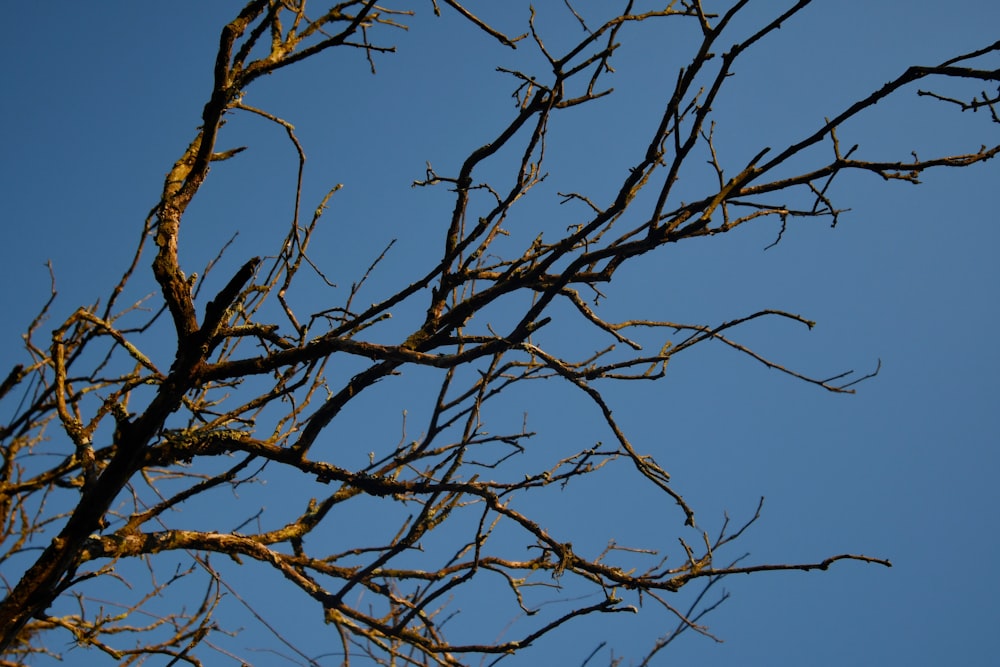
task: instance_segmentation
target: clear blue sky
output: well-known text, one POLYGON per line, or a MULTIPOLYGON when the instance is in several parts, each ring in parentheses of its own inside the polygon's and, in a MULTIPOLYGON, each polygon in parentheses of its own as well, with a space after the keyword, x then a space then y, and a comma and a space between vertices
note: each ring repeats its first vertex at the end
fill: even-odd
MULTIPOLYGON (((845 551, 890 558, 892 570, 846 562, 825 573, 776 573, 726 581, 731 598, 707 620, 723 644, 688 634, 655 664, 744 665, 994 665, 1000 579, 996 510, 1000 502, 1000 355, 996 341, 999 231, 996 209, 1000 167, 995 161, 969 169, 928 172, 919 187, 866 175, 841 178, 831 193, 845 212, 837 229, 817 220, 791 225, 780 245, 764 252, 778 231, 772 221, 720 238, 666 248, 621 273, 609 290, 608 316, 714 323, 773 306, 819 322, 814 331, 773 323, 750 326, 735 337, 771 356, 816 376, 883 368, 853 396, 833 395, 755 364, 717 345, 676 358, 663 382, 609 389, 615 413, 640 448, 654 453, 711 533, 727 510, 735 521, 750 516, 760 495, 767 498, 763 518, 729 555, 750 551, 749 562, 812 561, 845 551)), ((47 260, 52 260, 60 293, 55 319, 105 294, 127 265, 146 213, 156 203, 163 176, 193 136, 209 86, 217 31, 241 3, 35 3, 8 8, 0 74, 3 200, 0 253, 4 274, 3 368, 21 360, 20 335, 48 294, 47 260)), ((379 58, 374 78, 357 52, 320 59, 261 81, 245 99, 294 123, 309 157, 304 207, 308 212, 329 185, 343 183, 312 257, 341 285, 349 285, 392 237, 400 240, 370 287, 372 299, 408 282, 414 267, 430 263, 449 211, 445 194, 409 188, 428 160, 444 172, 492 136, 510 112, 510 81, 494 69, 532 61, 493 44, 449 14, 434 20, 428 3, 416 3, 412 31, 390 35, 400 53, 379 58)), ((996 40, 1000 8, 993 0, 843 2, 817 2, 748 56, 718 103, 717 147, 734 168, 765 146, 781 147, 814 130, 823 120, 915 64, 929 65, 996 40)), ((614 99, 556 118, 548 166, 551 176, 533 205, 552 230, 572 223, 572 213, 553 205, 567 188, 606 197, 636 157, 676 74, 687 41, 679 24, 623 32, 614 99)), ((257 119, 236 116, 226 128, 219 148, 250 145, 239 158, 216 166, 187 219, 182 251, 185 271, 198 271, 237 230, 228 262, 270 252, 284 232, 295 168, 294 154, 281 133, 257 119)), ((910 90, 841 130, 841 141, 871 160, 968 152, 1000 142, 1000 124, 935 103, 910 90)), ((640 540, 676 550, 673 510, 613 476, 579 503, 608 513, 603 522, 584 523, 569 499, 556 499, 552 513, 580 531, 576 543, 640 540)), ((640 616, 592 619, 558 633, 516 664, 578 664, 603 640, 629 663, 673 620, 648 607, 640 616)), ((552 441, 609 439, 557 389, 510 404, 511 415, 529 409, 530 425, 552 441)), ((394 445, 405 400, 371 404, 337 433, 394 445)), ((275 619, 319 616, 305 598, 284 597, 284 580, 268 572, 254 593, 283 601, 275 619)), ((520 32, 527 18, 526 4, 479 2, 469 6, 510 32, 520 32)), ((566 12, 562 1, 537 2, 542 30, 566 12)), ((564 23, 548 42, 556 49, 579 35, 564 23)), ((747 12, 747 27, 780 3, 760 3, 747 12)), ((254 665, 289 664, 269 654, 257 654, 254 665)), ((316 641, 322 625, 309 626, 301 642, 316 641)), ((549 335, 574 338, 569 324, 549 335)), ((693 177, 689 200, 703 194, 693 177)), ((526 217, 522 234, 537 233, 526 217)))

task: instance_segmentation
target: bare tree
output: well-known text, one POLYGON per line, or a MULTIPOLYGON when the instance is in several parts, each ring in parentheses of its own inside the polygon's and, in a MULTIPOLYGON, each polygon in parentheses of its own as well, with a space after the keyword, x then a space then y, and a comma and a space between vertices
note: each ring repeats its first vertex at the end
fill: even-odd
MULTIPOLYGON (((455 0, 430 1, 425 10, 457 13, 484 42, 537 53, 545 65, 534 71, 508 70, 515 100, 503 125, 459 164, 428 168, 412 185, 446 192, 451 202, 426 232, 439 238, 440 252, 404 274, 384 251, 348 289, 334 290, 327 267, 310 259, 309 248, 337 185, 318 201, 303 202, 305 155, 291 121, 251 105, 247 96, 255 81, 308 59, 332 59, 337 51, 361 52, 371 65, 392 50, 392 32, 410 21, 410 2, 350 0, 307 10, 305 0, 251 0, 221 32, 212 85, 197 132, 165 178, 161 196, 141 226, 134 260, 101 303, 79 307, 43 337, 53 300, 26 329, 28 359, 9 371, 0 388, 14 415, 0 430, 3 454, 0 499, 6 596, 0 607, 5 664, 19 664, 69 641, 130 665, 157 655, 199 665, 225 628, 219 606, 242 598, 230 560, 262 578, 283 579, 324 619, 337 646, 333 662, 361 654, 380 664, 460 664, 518 653, 580 615, 637 612, 640 599, 674 617, 677 626, 650 645, 643 665, 685 629, 708 634, 701 620, 721 599, 705 595, 730 573, 825 569, 841 559, 888 565, 885 559, 847 553, 805 563, 754 564, 724 549, 761 515, 708 532, 697 527, 694 512, 644 442, 633 442, 615 420, 605 388, 616 382, 659 380, 674 356, 709 340, 727 345, 763 365, 831 392, 849 392, 865 376, 812 377, 741 344, 732 333, 750 320, 812 322, 794 313, 766 309, 710 323, 657 321, 640 312, 621 322, 607 319, 602 289, 629 261, 667 246, 773 220, 780 231, 799 217, 838 221, 834 181, 849 170, 912 183, 933 167, 967 167, 994 157, 1000 145, 958 155, 865 160, 838 140, 838 129, 892 94, 945 80, 973 86, 966 97, 921 88, 920 93, 997 123, 998 93, 977 91, 1000 80, 1000 71, 979 66, 1000 44, 978 46, 934 66, 912 66, 879 89, 838 109, 806 136, 786 146, 765 147, 744 163, 724 166, 715 147, 713 108, 738 59, 811 2, 802 0, 731 38, 729 30, 750 3, 683 1, 641 13, 628 1, 618 13, 596 19, 566 1, 557 8, 580 39, 566 49, 549 48, 532 10, 522 35, 507 34, 455 0), (680 21, 698 40, 676 72, 645 146, 625 173, 604 173, 617 184, 611 197, 561 192, 575 222, 561 233, 533 220, 525 202, 545 177, 546 135, 566 111, 606 97, 616 49, 636 25, 680 21), (186 212, 217 161, 249 159, 226 141, 225 119, 241 113, 261 117, 285 133, 300 162, 285 240, 272 256, 248 258, 215 288, 204 287, 215 262, 189 277, 178 247, 186 212), (650 535, 650 544, 618 545, 610 532, 604 551, 575 549, 569 527, 543 519, 537 498, 577 492, 583 482, 624 463, 635 480, 658 490, 676 514, 676 535, 650 535), (488 410, 534 381, 562 382, 588 400, 610 436, 537 451, 527 421, 498 431, 486 428, 488 410), (356 401, 402 379, 416 376, 420 392, 369 417, 392 420, 405 408, 413 413, 398 442, 330 442, 333 426, 356 401), (491 602, 516 623, 516 636, 495 641, 447 622, 487 579, 504 583, 491 602), (265 480, 287 500, 261 517, 241 503, 240 491, 265 480), (367 302, 366 285, 375 272, 399 277, 398 287, 367 302), (706 168, 714 184, 701 191, 678 192, 680 175, 706 168), (587 601, 554 611, 544 603, 567 589, 591 594, 587 601), (546 333, 554 319, 572 322, 579 334, 570 346, 546 333), (140 290, 147 260, 159 289, 156 296, 122 305, 140 290), (319 282, 340 300, 303 306, 301 294, 319 282), (239 526, 220 528, 212 519, 224 511, 247 514, 239 526), (359 517, 375 525, 344 535, 345 517, 359 517), (681 606, 673 595, 693 581, 701 591, 681 606), (128 582, 114 600, 99 599, 109 581, 128 582)), ((284 636, 260 617, 277 642, 284 636)))

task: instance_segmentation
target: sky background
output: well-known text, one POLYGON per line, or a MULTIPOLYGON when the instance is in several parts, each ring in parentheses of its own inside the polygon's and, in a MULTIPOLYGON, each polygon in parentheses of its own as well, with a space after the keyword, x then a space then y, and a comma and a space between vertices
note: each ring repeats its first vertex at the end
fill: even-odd
MULTIPOLYGON (((640 450, 653 452, 710 533, 717 530, 724 511, 740 522, 766 497, 764 516, 728 554, 752 553, 748 562, 816 561, 843 552, 890 558, 893 569, 843 562, 824 573, 776 573, 725 581, 732 597, 707 620, 722 644, 688 633, 654 664, 735 665, 994 664, 1000 581, 997 521, 1000 426, 997 286, 997 162, 968 169, 928 172, 919 187, 862 174, 838 178, 830 195, 845 212, 835 230, 824 219, 792 223, 778 246, 765 251, 779 230, 773 220, 721 237, 664 248, 621 272, 609 288, 605 316, 716 323, 765 308, 781 308, 819 322, 814 331, 773 321, 748 326, 733 337, 794 368, 818 376, 883 369, 852 396, 834 395, 765 368, 720 346, 707 345, 676 358, 661 383, 606 387, 616 415, 640 450)), ((3 199, 0 254, 5 280, 0 362, 6 367, 23 359, 20 335, 49 293, 48 260, 53 261, 59 293, 52 323, 106 293, 124 270, 165 175, 194 133, 208 91, 217 33, 241 3, 36 3, 8 7, 0 77, 3 199)), ((371 300, 395 290, 435 256, 451 204, 446 192, 409 188, 428 162, 450 174, 469 151, 488 141, 511 115, 511 81, 494 68, 538 65, 527 42, 518 54, 490 42, 447 10, 435 20, 429 3, 416 3, 410 31, 386 35, 400 53, 377 58, 374 77, 357 51, 320 58, 259 82, 245 100, 293 122, 308 155, 304 209, 309 212, 330 185, 343 182, 311 257, 340 285, 349 285, 393 237, 400 240, 369 286, 371 300)), ((745 57, 716 105, 719 157, 735 170, 766 145, 778 149, 814 131, 822 121, 916 64, 930 65, 996 41, 1000 8, 990 0, 817 2, 745 57)), ((688 51, 690 25, 678 20, 623 30, 612 99, 555 118, 547 167, 551 175, 519 219, 514 239, 565 228, 578 212, 556 205, 566 189, 607 199, 639 155, 688 51)), ((185 220, 182 266, 198 272, 238 229, 223 268, 272 251, 284 232, 294 185, 295 156, 282 132, 256 118, 235 115, 223 132, 220 149, 249 144, 247 153, 215 167, 185 220)), ((859 158, 876 160, 970 152, 1000 142, 1000 127, 987 117, 932 102, 911 88, 840 131, 842 145, 860 144, 859 158)), ((649 539, 662 518, 672 532, 681 519, 613 473, 581 499, 553 498, 545 512, 596 543, 649 539)), ((602 640, 628 660, 640 657, 673 620, 649 608, 638 616, 590 619, 550 637, 516 664, 580 664, 602 640)), ((564 387, 519 395, 499 421, 526 410, 541 439, 594 440, 599 423, 577 413, 564 387)), ((406 389, 347 414, 338 434, 395 444, 406 389)), ((555 52, 581 35, 562 2, 547 0, 538 4, 541 33, 555 52)), ((265 577, 255 591, 283 615, 319 612, 283 589, 283 579, 265 577)), ((528 10, 519 3, 468 3, 509 33, 523 32, 528 10)), ((756 2, 733 34, 764 21, 779 3, 756 2)), ((683 181, 681 198, 701 197, 708 171, 683 181)), ((558 321, 551 344, 573 347, 573 323, 558 321)), ((488 618, 489 599, 482 609, 466 608, 467 619, 488 618)), ((253 664, 291 664, 264 652, 253 664)), ((319 291, 301 296, 306 302, 334 298, 319 291)), ((966 98, 982 88, 945 88, 966 98)), ((579 2, 585 18, 601 4, 579 2)), ((589 664, 607 664, 607 649, 589 664)))

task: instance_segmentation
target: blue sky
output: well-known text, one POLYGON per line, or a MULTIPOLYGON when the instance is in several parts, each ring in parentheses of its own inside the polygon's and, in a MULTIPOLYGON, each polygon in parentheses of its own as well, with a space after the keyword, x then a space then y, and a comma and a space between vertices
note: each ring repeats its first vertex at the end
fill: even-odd
MULTIPOLYGON (((822 220, 791 224, 779 246, 764 251, 779 231, 772 221, 720 237, 664 248, 621 272, 607 291, 606 316, 716 323, 764 308, 781 308, 819 322, 813 331, 774 322, 747 326, 737 339, 810 375, 883 369, 853 396, 833 395, 770 370, 719 346, 707 346, 674 359, 660 383, 607 387, 616 415, 640 449, 654 453, 711 533, 727 510, 735 521, 751 516, 759 496, 766 496, 764 516, 729 554, 751 553, 749 562, 814 561, 845 552, 890 558, 892 570, 844 562, 825 573, 781 573, 727 580, 731 598, 707 620, 722 645, 689 633, 658 661, 708 665, 993 664, 1000 541, 995 532, 1000 466, 1000 353, 995 343, 998 228, 995 203, 999 171, 995 161, 968 169, 928 172, 919 187, 860 174, 837 179, 832 195, 845 212, 835 230, 822 220)), ((0 73, 4 222, 0 230, 6 316, 0 326, 4 366, 21 360, 20 335, 48 294, 47 260, 52 261, 60 294, 54 318, 104 295, 125 268, 147 212, 156 203, 163 176, 193 135, 209 85, 216 34, 240 3, 116 3, 22 3, 6 13, 11 32, 0 46, 7 66, 0 73)), ((510 114, 510 83, 495 66, 528 66, 534 57, 494 45, 450 15, 434 20, 429 3, 416 3, 412 30, 388 36, 400 53, 378 58, 375 77, 357 52, 322 58, 258 82, 245 100, 293 122, 308 154, 305 211, 334 183, 342 183, 312 257, 340 286, 349 285, 393 237, 399 240, 364 298, 388 294, 434 258, 450 207, 446 193, 408 187, 429 161, 443 172, 491 137, 510 114)), ((929 65, 996 40, 1000 9, 989 0, 815 3, 747 56, 716 106, 721 160, 736 166, 767 146, 779 148, 813 131, 823 120, 915 64, 929 65)), ((690 27, 678 22, 623 31, 612 99, 556 117, 547 169, 552 174, 520 219, 515 239, 573 223, 573 209, 556 205, 565 189, 607 198, 638 155, 677 72, 690 27)), ((272 250, 285 230, 296 159, 283 134, 258 119, 237 115, 224 130, 220 148, 249 144, 248 152, 216 167, 189 213, 181 247, 185 271, 198 271, 239 230, 223 267, 272 250)), ((970 152, 999 142, 1000 128, 986 117, 932 102, 911 88, 840 130, 841 141, 872 160, 970 152)), ((615 471, 579 499, 552 497, 538 510, 578 532, 576 543, 641 540, 674 550, 679 518, 615 471)), ((630 663, 672 620, 650 608, 637 617, 591 619, 548 639, 517 664, 579 663, 603 640, 630 663)), ((550 442, 610 439, 564 387, 517 395, 497 416, 499 431, 527 409, 531 426, 550 442)), ((395 445, 402 408, 418 413, 421 375, 337 424, 338 437, 395 445)), ((552 48, 577 37, 560 1, 537 6, 552 48)), ((265 577, 261 596, 297 619, 316 610, 284 591, 282 579, 265 577)), ((521 32, 528 10, 476 5, 508 32, 521 32)), ((574 344, 573 322, 559 320, 550 335, 555 346, 574 344)), ((707 171, 684 182, 681 197, 699 198, 707 171)), ((762 21, 772 3, 755 3, 738 29, 762 21)), ((488 596, 482 609, 465 608, 469 620, 490 618, 488 596)), ((261 653, 254 664, 290 664, 261 653)), ((305 301, 333 298, 317 289, 305 301)))

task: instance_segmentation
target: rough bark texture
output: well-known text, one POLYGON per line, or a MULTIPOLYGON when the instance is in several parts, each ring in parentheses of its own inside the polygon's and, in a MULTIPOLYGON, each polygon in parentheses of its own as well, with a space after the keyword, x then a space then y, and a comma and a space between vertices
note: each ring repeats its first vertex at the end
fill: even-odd
MULTIPOLYGON (((197 299, 198 278, 185 276, 178 248, 188 205, 207 183, 212 161, 234 158, 240 149, 217 152, 225 114, 254 113, 285 131, 305 164, 292 124, 242 101, 253 80, 308 58, 332 57, 330 49, 362 50, 369 59, 393 50, 383 42, 407 18, 410 3, 347 1, 321 7, 254 0, 222 29, 211 91, 196 136, 169 172, 132 264, 102 309, 81 307, 54 329, 49 345, 35 344, 42 316, 30 325, 27 338, 31 360, 13 368, 0 386, 0 398, 10 399, 35 378, 13 419, 1 427, 3 457, 0 504, 4 520, 5 559, 29 546, 47 545, 24 572, 3 571, 9 587, 0 608, 1 648, 10 661, 27 659, 53 633, 121 660, 168 654, 197 665, 199 645, 219 629, 214 618, 225 578, 208 557, 216 553, 280 575, 322 614, 345 652, 422 664, 464 664, 484 655, 515 653, 582 614, 635 612, 639 593, 676 617, 677 627, 658 641, 646 660, 686 629, 707 632, 697 621, 712 605, 681 612, 666 599, 695 580, 709 588, 729 573, 823 569, 842 559, 889 565, 884 559, 849 553, 807 563, 745 565, 717 554, 752 522, 686 543, 671 561, 614 544, 595 558, 577 552, 559 525, 543 525, 518 498, 626 463, 678 510, 679 523, 695 527, 695 514, 659 463, 628 438, 598 386, 600 381, 651 381, 664 377, 669 359, 705 341, 721 342, 774 369, 832 392, 850 392, 858 378, 812 379, 729 338, 734 328, 756 319, 814 324, 798 314, 766 309, 719 323, 603 319, 594 298, 624 264, 669 245, 720 234, 766 219, 838 218, 829 188, 836 175, 851 170, 914 182, 931 167, 967 167, 996 156, 997 145, 966 154, 865 162, 840 149, 837 128, 907 86, 944 79, 997 83, 1000 72, 978 67, 979 57, 1000 52, 1000 42, 960 54, 934 67, 912 67, 877 91, 849 104, 797 144, 762 150, 751 162, 724 169, 712 144, 712 109, 739 56, 811 3, 803 0, 732 42, 721 37, 748 1, 733 2, 711 15, 698 0, 638 14, 631 7, 596 24, 565 2, 570 18, 587 28, 579 42, 563 53, 550 52, 532 18, 525 36, 506 35, 454 0, 433 9, 456 12, 485 40, 543 53, 548 70, 514 73, 516 106, 493 140, 471 151, 452 176, 429 169, 417 186, 447 188, 454 199, 441 229, 441 256, 401 281, 398 290, 363 308, 353 303, 368 275, 360 276, 339 306, 302 315, 289 304, 300 270, 316 271, 306 251, 333 189, 308 221, 300 218, 302 163, 288 238, 273 257, 248 259, 211 300, 197 299), (603 86, 618 45, 635 23, 685 20, 702 41, 682 68, 645 149, 605 203, 575 192, 563 196, 581 207, 578 223, 557 238, 538 236, 511 254, 496 243, 523 198, 541 181, 547 132, 563 110, 590 103, 612 92, 603 86), (519 464, 531 431, 486 432, 482 416, 499 396, 543 377, 567 383, 590 401, 613 437, 530 468, 519 464), (366 466, 342 463, 334 446, 318 446, 345 406, 376 385, 418 366, 439 373, 426 396, 432 403, 419 437, 371 455, 366 466), (442 626, 447 600, 484 573, 503 578, 509 588, 513 614, 539 611, 527 580, 583 585, 602 599, 540 618, 517 638, 484 643, 450 635, 442 626), (212 574, 206 596, 150 625, 129 616, 186 574, 151 576, 125 613, 49 614, 54 602, 95 577, 122 577, 123 562, 144 561, 155 574, 159 555, 189 553, 192 570, 212 574), (276 529, 247 526, 228 532, 194 530, 170 513, 175 507, 211 507, 209 491, 265 478, 278 467, 312 495, 276 529), (144 351, 146 325, 116 303, 143 262, 148 238, 154 243, 151 268, 176 341, 169 371, 156 366, 164 351, 144 351), (335 548, 316 529, 359 499, 383 504, 392 535, 384 541, 335 548), (538 336, 553 321, 555 304, 566 304, 595 338, 594 354, 576 359, 544 344, 538 336), (707 157, 718 183, 713 191, 681 197, 676 189, 682 169, 707 157), (420 301, 422 314, 394 344, 372 335, 398 305, 420 301), (467 530, 428 559, 413 556, 443 523, 467 530), (64 458, 40 469, 31 452, 44 436, 64 442, 64 458), (525 294, 525 306, 504 321, 476 318, 507 296, 525 294), (518 155, 505 182, 489 184, 479 176, 503 152, 518 155), (346 379, 326 372, 330 358, 364 359, 366 365, 346 379), (826 141, 828 156, 795 173, 782 168, 826 141), (76 492, 74 504, 31 514, 41 497, 76 492), (518 548, 507 549, 493 537, 499 525, 520 537, 518 548), (776 192, 802 206, 774 205, 776 192)), ((924 91, 946 103, 995 112, 996 97, 984 94, 967 103, 924 91)))

